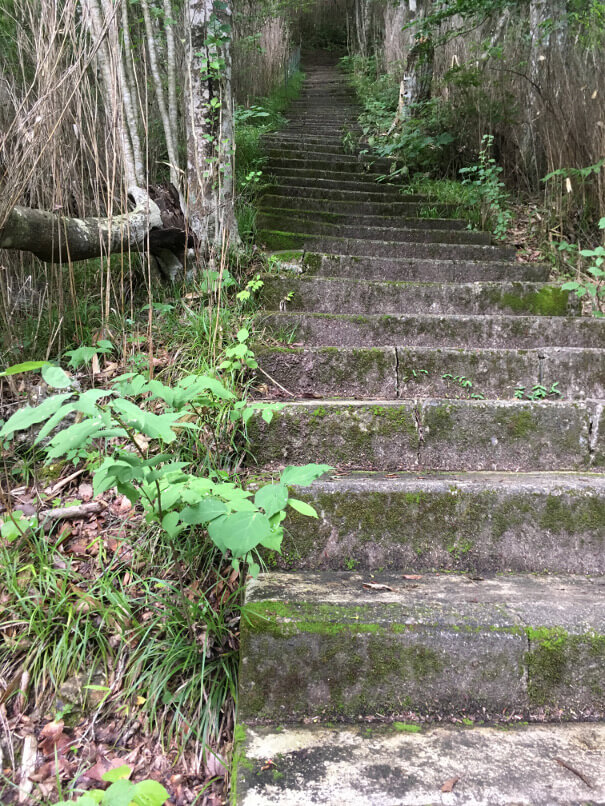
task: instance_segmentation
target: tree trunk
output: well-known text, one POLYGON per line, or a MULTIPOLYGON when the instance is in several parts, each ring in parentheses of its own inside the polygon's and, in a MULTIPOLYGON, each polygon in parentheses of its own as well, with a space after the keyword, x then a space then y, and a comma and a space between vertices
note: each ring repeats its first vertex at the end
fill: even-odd
POLYGON ((199 242, 228 240, 239 241, 233 210, 233 126, 231 88, 231 53, 230 49, 231 29, 231 4, 222 2, 220 11, 216 11, 214 0, 189 0, 187 8, 188 20, 187 62, 189 71, 187 112, 188 192, 188 217, 190 225, 199 242))

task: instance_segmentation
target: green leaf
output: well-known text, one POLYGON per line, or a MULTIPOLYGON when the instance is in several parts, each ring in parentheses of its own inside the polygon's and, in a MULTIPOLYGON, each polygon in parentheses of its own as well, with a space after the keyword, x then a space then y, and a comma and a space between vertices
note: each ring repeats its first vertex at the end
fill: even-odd
POLYGON ((281 483, 287 486, 295 485, 298 486, 309 486, 312 482, 333 469, 331 466, 320 464, 306 464, 308 465, 298 467, 294 466, 287 466, 281 475, 281 483))
POLYGON ((185 508, 180 514, 181 521, 190 525, 206 524, 218 517, 227 513, 227 508, 223 502, 216 498, 212 497, 208 497, 193 506, 185 508))
POLYGON ((26 430, 32 426, 45 420, 54 414, 67 399, 71 397, 70 393, 52 396, 43 401, 39 406, 33 407, 28 406, 18 410, 9 418, 0 431, 0 438, 9 437, 16 431, 26 430))
POLYGON ((283 529, 279 527, 274 527, 271 533, 266 538, 262 540, 260 545, 268 549, 281 553, 281 546, 283 539, 283 529))
POLYGON ((269 519, 279 511, 284 509, 288 502, 288 491, 285 485, 281 484, 271 484, 263 487, 258 490, 255 496, 254 502, 257 508, 262 508, 269 519))
POLYGON ((47 366, 49 362, 45 361, 29 361, 14 365, 9 367, 0 373, 0 377, 4 377, 31 371, 35 371, 47 366))
POLYGON ((211 538, 222 551, 230 550, 234 557, 241 557, 259 545, 271 532, 271 525, 266 515, 258 512, 236 512, 236 513, 218 518, 209 524, 208 531, 211 538))
POLYGON ((132 800, 138 806, 163 806, 169 796, 168 792, 159 782, 152 780, 145 780, 135 785, 135 791, 132 800))
POLYGON ((238 331, 237 336, 238 341, 241 343, 245 342, 249 337, 249 331, 245 328, 243 328, 238 331))
POLYGON ((59 367, 49 364, 48 364, 42 368, 42 377, 49 387, 60 389, 68 388, 72 385, 72 381, 65 371, 59 367))
POLYGON ((109 783, 113 783, 125 779, 129 779, 133 769, 126 765, 122 765, 122 766, 109 770, 101 776, 102 780, 109 783))
POLYGON ((318 518, 318 515, 316 511, 312 506, 305 502, 297 499, 290 498, 288 501, 289 505, 294 509, 303 515, 311 517, 318 518))
POLYGON ((179 513, 174 511, 165 515, 162 520, 162 526, 171 538, 175 536, 179 533, 180 529, 178 525, 179 521, 179 513))
POLYGON ((135 788, 135 784, 125 779, 121 779, 112 784, 106 791, 101 806, 130 806, 135 788))

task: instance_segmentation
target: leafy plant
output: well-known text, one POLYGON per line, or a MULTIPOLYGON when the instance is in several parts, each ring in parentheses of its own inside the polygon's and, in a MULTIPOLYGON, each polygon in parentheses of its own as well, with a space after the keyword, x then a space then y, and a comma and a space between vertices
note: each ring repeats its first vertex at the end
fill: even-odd
MULTIPOLYGON (((253 575, 259 572, 256 556, 260 546, 279 552, 283 536, 282 524, 288 504, 301 513, 317 517, 313 509, 289 497, 288 485, 309 483, 329 469, 326 465, 309 465, 302 469, 286 468, 278 483, 266 485, 253 494, 221 476, 200 476, 191 471, 191 463, 174 460, 171 454, 163 451, 183 433, 200 431, 211 413, 227 403, 230 419, 245 424, 258 410, 268 423, 279 404, 250 404, 245 400, 238 400, 217 378, 206 375, 184 377, 172 387, 131 372, 116 379, 110 389, 93 389, 80 393, 70 392, 49 397, 36 407, 25 407, 15 412, 0 430, 0 440, 10 440, 15 433, 42 424, 34 443, 50 438, 45 449, 47 461, 88 459, 99 445, 103 459, 94 474, 93 487, 96 496, 114 487, 132 503, 142 505, 148 523, 157 523, 174 543, 184 531, 200 526, 205 527, 212 542, 224 554, 230 556, 235 569, 243 559, 253 575), (75 412, 76 422, 51 435, 56 428, 75 412)), ((252 360, 246 342, 249 332, 242 330, 233 356, 225 360, 235 363, 252 360)), ((23 515, 9 527, 22 531, 23 515)))
POLYGON ((504 239, 513 216, 506 206, 508 198, 504 183, 500 178, 503 168, 497 165, 495 158, 491 154, 494 139, 492 135, 483 135, 482 140, 482 146, 479 153, 479 161, 475 165, 460 169, 460 173, 467 175, 462 184, 469 184, 477 188, 481 207, 481 219, 482 229, 492 229, 495 237, 500 240, 504 239))
MULTIPOLYGON (((584 258, 589 259, 590 265, 583 271, 578 271, 578 276, 576 280, 565 282, 561 289, 574 291, 578 297, 589 297, 593 304, 592 311, 595 316, 601 318, 605 315, 605 271, 603 267, 605 262, 605 247, 599 246, 594 249, 583 249, 578 252, 584 258)), ((605 231, 605 217, 599 221, 599 228, 605 231)))
POLYGON ((109 771, 102 775, 102 780, 111 784, 106 790, 98 789, 89 790, 80 796, 74 801, 61 801, 54 806, 115 806, 163 806, 169 798, 169 794, 159 782, 150 779, 135 783, 128 780, 133 770, 125 764, 124 766, 109 771))
POLYGON ((559 383, 558 381, 553 383, 548 387, 541 383, 536 384, 529 390, 523 385, 518 385, 514 393, 514 397, 519 400, 526 399, 535 401, 538 400, 543 400, 549 397, 553 398, 561 397, 562 393, 558 388, 559 383))

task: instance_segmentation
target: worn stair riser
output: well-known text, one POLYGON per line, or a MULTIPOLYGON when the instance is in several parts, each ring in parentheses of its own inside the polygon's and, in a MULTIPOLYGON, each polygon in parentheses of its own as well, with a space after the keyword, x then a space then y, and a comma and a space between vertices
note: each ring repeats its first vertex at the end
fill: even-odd
POLYGON ((400 215, 374 215, 370 213, 358 214, 335 212, 325 206, 320 210, 305 208, 303 203, 298 207, 273 207, 268 200, 264 205, 264 212, 261 221, 266 216, 274 219, 279 218, 281 227, 285 221, 290 221, 297 218, 316 223, 326 223, 340 226, 345 225, 352 227, 378 227, 391 229, 398 228, 438 230, 450 229, 457 230, 463 230, 467 229, 465 221, 443 217, 421 218, 405 215, 403 209, 400 215))
POLYGON ((239 717, 244 720, 282 720, 285 713, 298 720, 315 717, 357 720, 362 715, 396 716, 410 712, 427 715, 479 714, 488 719, 513 711, 528 718, 545 712, 577 718, 585 710, 601 715, 605 709, 605 696, 601 688, 605 649, 605 638, 602 634, 602 606, 594 601, 598 589, 583 580, 565 578, 558 608, 544 601, 544 582, 527 578, 492 580, 475 584, 463 578, 429 577, 410 583, 398 577, 383 577, 393 593, 363 592, 363 576, 343 575, 337 588, 328 584, 323 597, 312 598, 309 585, 321 583, 321 577, 273 574, 267 581, 250 584, 246 608, 247 628, 242 649, 243 665, 254 669, 254 682, 244 673, 239 717), (564 605, 582 611, 584 627, 570 622, 564 605))
POLYGON ((303 217, 290 215, 270 215, 266 213, 258 217, 258 225, 261 231, 276 230, 283 225, 287 226, 289 232, 309 235, 372 240, 393 243, 408 242, 440 244, 445 243, 490 245, 492 236, 488 233, 469 231, 456 226, 452 227, 445 221, 442 229, 426 226, 416 227, 412 221, 407 227, 403 222, 393 227, 346 225, 338 223, 315 221, 303 217))
POLYGON ((294 251, 288 256, 288 260, 303 264, 302 268, 306 275, 329 277, 340 277, 353 280, 384 281, 464 282, 485 281, 513 281, 546 282, 549 277, 549 268, 543 264, 511 263, 492 261, 481 263, 476 261, 406 258, 376 258, 369 256, 324 255, 308 252, 303 257, 303 253, 294 251))
MULTIPOLYGON (((308 235, 284 231, 260 230, 258 234, 259 240, 270 250, 275 251, 287 249, 293 250, 322 251, 329 254, 393 258, 430 258, 440 260, 460 260, 487 261, 491 260, 504 261, 510 256, 510 249, 506 247, 498 247, 476 243, 426 242, 419 239, 429 237, 425 231, 417 231, 419 240, 415 241, 391 241, 308 235)), ((454 237, 459 233, 453 232, 447 234, 454 237)), ((429 234, 441 237, 438 232, 429 234)))
MULTIPOLYGON (((322 347, 316 348, 286 348, 260 348, 256 356, 263 371, 297 397, 314 396, 334 398, 387 399, 428 397, 451 399, 470 398, 473 393, 488 399, 513 399, 516 393, 527 397, 538 384, 548 391, 555 387, 549 398, 566 400, 605 399, 605 351, 592 349, 544 348, 529 350, 481 350, 401 347, 363 348, 322 347)), ((266 383, 266 374, 258 377, 259 383, 266 383)))
POLYGON ((471 284, 437 283, 385 283, 329 279, 264 276, 263 299, 265 309, 274 310, 307 311, 321 313, 365 314, 368 310, 376 314, 407 314, 421 311, 427 314, 486 314, 527 315, 532 313, 550 316, 566 316, 580 311, 577 299, 559 286, 531 283, 494 283, 476 282, 471 284))
POLYGON ((323 159, 317 156, 303 158, 299 157, 295 159, 288 155, 276 156, 271 155, 263 167, 266 173, 272 173, 280 169, 289 169, 303 170, 309 175, 313 175, 315 171, 322 172, 335 172, 352 174, 361 178, 368 174, 374 180, 374 175, 379 176, 388 173, 391 164, 387 161, 378 162, 368 161, 361 161, 351 157, 326 155, 323 159))
POLYGON ((309 346, 376 347, 398 344, 418 347, 531 349, 538 346, 550 347, 601 348, 605 347, 605 333, 598 320, 575 316, 571 321, 561 317, 542 318, 518 316, 415 315, 388 315, 376 316, 291 313, 268 313, 263 319, 264 324, 283 342, 302 342, 309 346))
POLYGON ((311 462, 327 463, 344 468, 394 471, 422 469, 437 470, 505 470, 520 471, 539 470, 602 471, 605 465, 605 418, 602 405, 599 401, 533 403, 517 401, 420 399, 404 401, 387 400, 374 402, 330 401, 286 404, 269 425, 259 420, 250 423, 249 432, 251 453, 263 464, 303 464, 311 462))
POLYGON ((361 474, 324 480, 295 492, 297 496, 314 506, 319 515, 319 521, 293 516, 279 555, 271 553, 266 557, 268 564, 299 569, 345 571, 352 568, 367 572, 430 573, 436 570, 478 574, 506 572, 605 574, 605 483, 593 475, 557 474, 496 474, 467 472, 458 475, 442 474, 426 477, 402 474, 387 479, 381 474, 361 474))

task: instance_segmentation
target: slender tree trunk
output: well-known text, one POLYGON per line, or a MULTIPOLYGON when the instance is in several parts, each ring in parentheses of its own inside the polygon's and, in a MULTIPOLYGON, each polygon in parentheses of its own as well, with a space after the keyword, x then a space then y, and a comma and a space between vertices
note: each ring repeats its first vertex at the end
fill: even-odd
POLYGON ((189 0, 187 8, 188 25, 187 62, 189 71, 187 111, 188 193, 188 215, 190 226, 200 242, 208 241, 239 241, 233 208, 233 123, 231 89, 231 63, 230 38, 231 3, 220 2, 220 9, 216 12, 214 0, 189 0))

